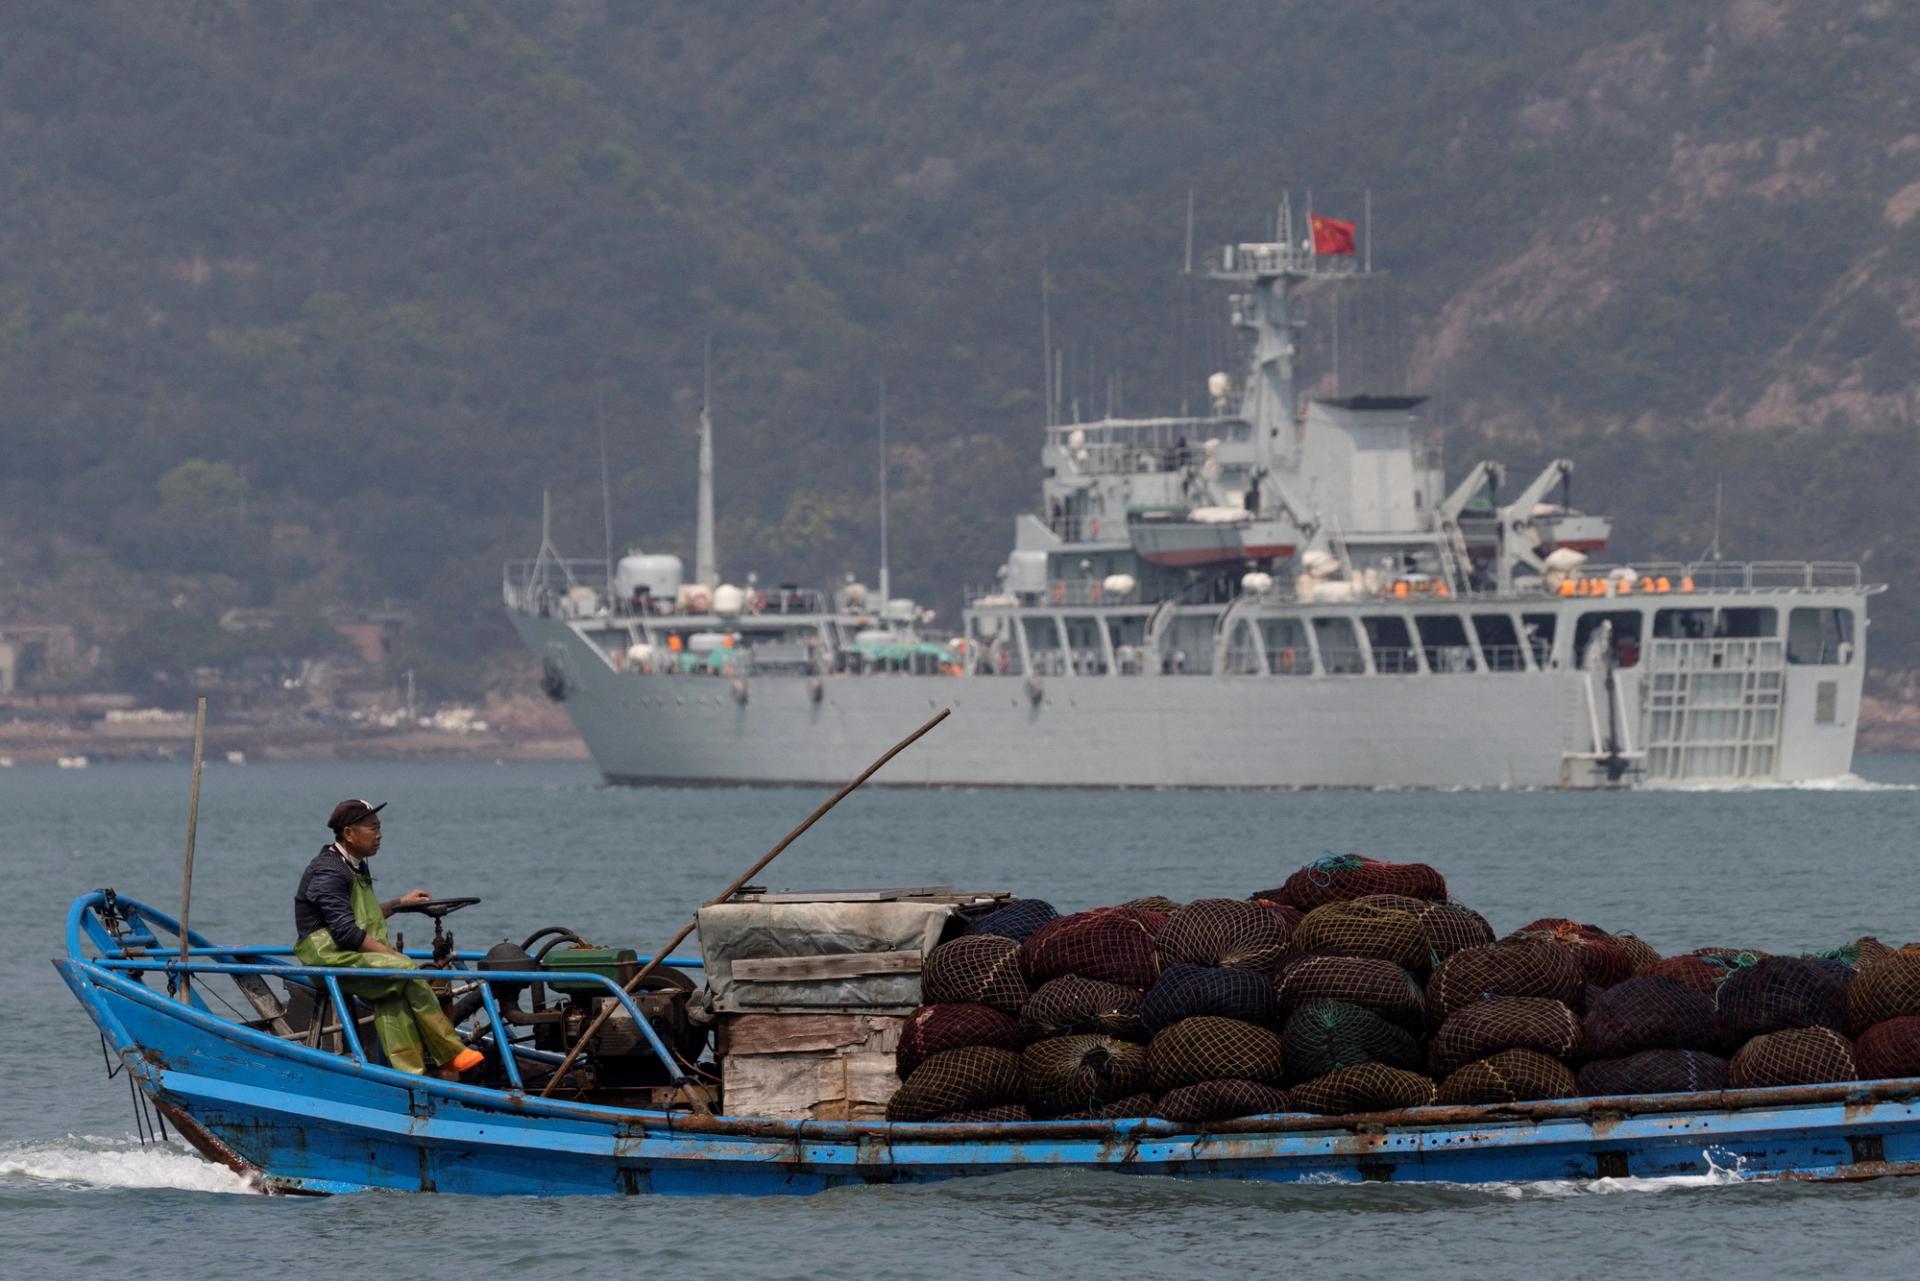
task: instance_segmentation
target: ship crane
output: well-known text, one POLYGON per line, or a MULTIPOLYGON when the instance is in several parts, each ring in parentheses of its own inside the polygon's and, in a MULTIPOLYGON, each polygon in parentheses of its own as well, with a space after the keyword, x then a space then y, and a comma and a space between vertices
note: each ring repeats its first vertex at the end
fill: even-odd
POLYGON ((1540 573, 1545 571, 1545 561, 1536 549, 1532 521, 1536 506, 1557 486, 1570 486, 1574 463, 1567 459, 1555 459, 1527 486, 1513 502, 1498 509, 1500 538, 1499 585, 1503 592, 1512 589, 1512 569, 1516 562, 1528 565, 1540 573))

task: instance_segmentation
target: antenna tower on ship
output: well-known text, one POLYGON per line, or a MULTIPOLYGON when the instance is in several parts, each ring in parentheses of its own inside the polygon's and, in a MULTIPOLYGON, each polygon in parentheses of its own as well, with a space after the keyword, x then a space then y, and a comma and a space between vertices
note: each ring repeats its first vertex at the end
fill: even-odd
POLYGON ((699 422, 699 438, 695 582, 711 589, 719 580, 716 558, 714 524, 712 425, 710 413, 711 403, 711 334, 706 341, 703 398, 699 422))

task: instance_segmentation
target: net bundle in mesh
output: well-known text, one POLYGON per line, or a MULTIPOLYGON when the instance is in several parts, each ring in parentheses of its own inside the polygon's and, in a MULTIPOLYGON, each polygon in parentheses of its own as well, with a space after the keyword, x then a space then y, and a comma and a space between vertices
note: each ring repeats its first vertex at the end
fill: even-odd
POLYGON ((1728 967, 1748 966, 1766 958, 1769 954, 1761 950, 1717 945, 1694 949, 1688 955, 1703 958, 1728 967))
POLYGON ((1054 1036, 1078 1033, 1098 1034, 1143 1041, 1148 1036, 1140 1016, 1142 995, 1138 989, 1093 979, 1067 976, 1047 981, 1034 991, 1020 1013, 1019 1028, 1024 1041, 1035 1041, 1054 1036))
POLYGON ((1289 1081, 1308 1080, 1344 1069, 1374 1063, 1415 1071, 1425 1066, 1425 1053, 1419 1041, 1408 1031, 1367 1008, 1343 1000, 1317 999, 1304 1002, 1294 1009, 1281 1032, 1289 1081))
POLYGON ((1712 999, 1677 980, 1657 975, 1645 975, 1629 979, 1590 997, 1583 1022, 1587 1055, 1602 1059, 1623 1059, 1646 1050, 1711 1050, 1719 1044, 1712 999))
POLYGON ((1849 1024, 1854 1031, 1863 1031, 1876 1024, 1907 1015, 1920 1015, 1920 954, 1911 954, 1903 948, 1891 955, 1880 959, 1857 974, 1849 989, 1849 1024))
POLYGON ((928 953, 922 969, 922 999, 928 1004, 972 1003, 985 1005, 1007 1014, 1018 1015, 1030 992, 1021 967, 1021 945, 998 935, 966 935, 941 944, 928 953))
POLYGON ((1102 909, 1061 917, 1041 927, 1020 946, 1021 963, 1029 980, 1036 983, 1067 975, 1097 979, 1139 989, 1150 987, 1158 973, 1159 963, 1154 938, 1159 926, 1147 919, 1151 914, 1119 909, 1102 909))
POLYGON ((1689 954, 1662 959, 1648 971, 1649 976, 1658 976, 1676 981, 1711 1000, 1717 995, 1719 984, 1734 972, 1722 958, 1697 956, 1689 954))
POLYGON ((1439 1085, 1436 1102, 1445 1105, 1486 1105, 1578 1097, 1580 1088, 1570 1068, 1554 1057, 1529 1049, 1510 1049, 1459 1067, 1439 1085))
POLYGON ((1153 1108, 1152 1115, 1175 1122, 1194 1123, 1233 1119, 1248 1116, 1277 1114, 1292 1110, 1288 1092, 1272 1085, 1237 1079, 1203 1081, 1166 1091, 1153 1108))
POLYGON ((1542 918, 1522 927, 1505 937, 1501 942, 1543 941, 1560 945, 1572 950, 1585 984, 1605 988, 1632 976, 1634 972, 1632 959, 1611 935, 1598 927, 1580 923, 1564 918, 1542 918))
POLYGON ((1164 965, 1183 964, 1232 967, 1253 971, 1269 971, 1277 967, 1286 955, 1290 931, 1282 917, 1245 900, 1201 899, 1174 911, 1156 941, 1164 965))
POLYGON ((1582 999, 1585 985, 1572 949, 1556 943, 1535 940, 1464 949, 1447 958, 1433 973, 1425 989, 1430 1020, 1440 1025, 1456 1011, 1479 1001, 1499 997, 1540 997, 1560 1001, 1572 1007, 1582 999))
POLYGON ((1335 1116, 1371 1112, 1394 1111, 1406 1108, 1427 1106, 1436 1100, 1436 1084, 1431 1078, 1421 1073, 1377 1063, 1370 1063, 1335 1070, 1289 1088, 1289 1098, 1297 1110, 1335 1116))
POLYGON ((1011 1051, 984 1047, 965 1047, 935 1054, 920 1064, 888 1102, 886 1120, 897 1122, 923 1121, 958 1112, 968 1112, 1023 1102, 1020 1054, 1011 1051))
POLYGON ((1058 1120, 1108 1120, 1151 1117, 1156 1107, 1154 1096, 1150 1092, 1142 1091, 1087 1111, 1063 1113, 1047 1119, 1058 1120))
POLYGON ((1290 936, 1304 918, 1304 911, 1291 905, 1264 898, 1256 897, 1249 900, 1262 909, 1278 917, 1290 936))
POLYGON ((930 1119, 935 1123, 948 1124, 1000 1124, 1031 1121, 1033 1117, 1027 1108, 1020 1104, 1004 1104, 996 1106, 948 1113, 930 1119))
POLYGON ((1764 1034, 1794 1028, 1826 1027, 1842 1033, 1847 1029, 1847 1001, 1851 972, 1835 963, 1772 955, 1748 967, 1737 968, 1718 988, 1717 1007, 1726 1044, 1738 1044, 1764 1034))
POLYGON ((1865 936, 1819 952, 1808 954, 1807 959, 1832 960, 1857 970, 1871 964, 1878 959, 1893 954, 1894 950, 1876 938, 1869 936, 1865 936))
POLYGON ((1152 895, 1131 900, 1119 905, 1120 910, 1150 911, 1162 915, 1170 915, 1185 905, 1164 896, 1152 895))
POLYGON ((1017 899, 972 921, 965 932, 970 935, 992 935, 1022 942, 1043 925, 1057 918, 1058 913, 1052 905, 1037 899, 1017 899))
POLYGON ((1395 907, 1380 905, 1375 899, 1327 903, 1310 911, 1292 935, 1290 949, 1293 954, 1365 957, 1387 961, 1407 970, 1425 973, 1430 967, 1428 941, 1416 915, 1395 907))
POLYGON ((1749 1039, 1731 1058, 1728 1069, 1728 1085, 1735 1089, 1834 1083, 1857 1080, 1858 1074, 1850 1040, 1838 1032, 1821 1026, 1778 1031, 1749 1039))
POLYGON ((1414 967, 1425 974, 1459 950, 1492 944, 1495 940, 1494 932, 1482 916, 1466 905, 1452 900, 1434 901, 1415 899, 1399 895, 1375 895, 1354 901, 1412 912, 1418 921, 1427 945, 1426 964, 1414 967))
POLYGON ((1146 1048, 1136 1043, 1098 1035, 1069 1035, 1036 1042, 1022 1051, 1021 1060, 1025 1104, 1036 1117, 1086 1112, 1141 1092, 1147 1087, 1146 1048))
POLYGON ((1156 1095, 1163 1095, 1170 1090, 1208 1080, 1243 1079, 1276 1086, 1283 1083, 1285 1072, 1283 1043, 1277 1032, 1232 1018, 1205 1016, 1183 1020, 1156 1034, 1148 1048, 1148 1071, 1156 1095))
POLYGON ((1420 863, 1389 863, 1354 854, 1328 854, 1291 875, 1281 887, 1257 893, 1254 897, 1292 905, 1306 911, 1330 902, 1345 901, 1374 895, 1389 894, 1427 900, 1444 900, 1448 897, 1444 877, 1433 867, 1420 863))
POLYGON ((1858 1037, 1854 1047, 1856 1066, 1862 1080, 1920 1077, 1920 1016, 1906 1015, 1872 1025, 1858 1037))
POLYGON ((1589 1096, 1601 1096, 1718 1091, 1727 1086, 1727 1064, 1725 1059, 1700 1050, 1646 1050, 1626 1057, 1590 1061, 1579 1069, 1577 1080, 1580 1092, 1589 1096))
POLYGON ((1266 974, 1222 966, 1180 964, 1167 966, 1140 1003, 1140 1020, 1150 1035, 1187 1018, 1211 1015, 1233 1018, 1264 1025, 1275 1023, 1276 1003, 1272 980, 1266 974))
POLYGON ((914 1011, 903 1024, 896 1059, 897 1074, 904 1080, 925 1060, 935 1054, 968 1046, 977 1046, 1016 1050, 1022 1045, 1019 1025, 1009 1016, 987 1006, 975 1003, 925 1005, 914 1011))
POLYGON ((1647 974, 1663 959, 1658 951, 1637 935, 1630 932, 1616 931, 1612 935, 1615 942, 1626 952, 1633 967, 1633 975, 1638 976, 1647 974))
POLYGON ((1303 1003, 1319 999, 1343 1000, 1362 1006, 1417 1034, 1424 1031, 1426 1015, 1425 998, 1420 984, 1408 971, 1388 961, 1359 957, 1307 956, 1288 962, 1274 978, 1278 1017, 1285 1020, 1303 1003))
POLYGON ((1496 997, 1466 1005, 1448 1016, 1434 1034, 1429 1046, 1428 1065, 1435 1076, 1445 1077, 1466 1064, 1511 1049, 1528 1049, 1564 1059, 1578 1058, 1582 1049, 1581 1019, 1562 1001, 1538 997, 1496 997))

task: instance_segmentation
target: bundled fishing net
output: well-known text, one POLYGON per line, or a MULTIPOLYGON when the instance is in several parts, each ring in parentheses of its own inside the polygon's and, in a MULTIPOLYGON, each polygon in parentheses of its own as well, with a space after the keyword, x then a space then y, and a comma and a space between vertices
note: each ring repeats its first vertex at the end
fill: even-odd
POLYGON ((896 1122, 924 1121, 951 1114, 991 1108, 1022 1102, 1021 1055, 1008 1050, 980 1047, 966 1047, 938 1053, 920 1063, 888 1103, 886 1120, 896 1122))
POLYGON ((1265 1084, 1281 1085, 1285 1071, 1282 1039, 1270 1030, 1235 1019, 1207 1016, 1182 1020, 1156 1035, 1148 1047, 1148 1070, 1155 1093, 1162 1095, 1173 1089, 1209 1080, 1242 1079, 1265 1084))
POLYGON ((946 1124, 998 1124, 1029 1121, 1033 1119, 1028 1109, 1021 1104, 1004 1104, 991 1107, 948 1113, 932 1118, 932 1122, 946 1124))
POLYGON ((1331 902, 1310 910, 1291 937, 1290 950, 1296 955, 1315 954, 1372 958, 1390 962, 1403 969, 1423 971, 1429 969, 1429 945, 1419 920, 1413 913, 1371 901, 1331 902))
POLYGON ((1231 967, 1254 971, 1270 971, 1280 963, 1288 949, 1289 931, 1285 921, 1275 913, 1245 900, 1201 899, 1173 912, 1156 940, 1163 963, 1231 967))
POLYGON ((1426 901, 1407 899, 1397 896, 1375 896, 1361 901, 1402 907, 1414 912, 1427 943, 1428 955, 1426 964, 1417 968, 1424 972, 1429 972, 1454 953, 1468 948, 1490 945, 1496 940, 1492 929, 1481 915, 1466 905, 1453 901, 1426 901))
POLYGON ((1026 1105, 1035 1116, 1049 1116, 1072 1112, 1083 1113, 1142 1091, 1147 1087, 1146 1048, 1135 1043, 1097 1035, 1072 1035, 1040 1041, 1028 1046, 1020 1057, 1026 1105))
POLYGON ((1364 1007, 1344 1000, 1314 999, 1295 1007, 1281 1034, 1290 1081, 1308 1080, 1344 1069, 1375 1063, 1402 1069, 1423 1068, 1426 1056, 1418 1040, 1403 1028, 1364 1007))
POLYGON ((1020 945, 1021 963, 1029 980, 1037 983, 1069 974, 1141 989, 1151 986, 1160 969, 1154 938, 1166 919, 1157 914, 1125 909, 1103 909, 1056 918, 1039 929, 1020 945))
POLYGON ((1864 936, 1857 939, 1820 952, 1808 954, 1804 959, 1837 961, 1855 970, 1861 969, 1886 956, 1894 954, 1894 950, 1876 938, 1864 936))
POLYGON ((1138 910, 1149 911, 1168 916, 1180 909, 1185 905, 1166 897, 1154 895, 1128 901, 1118 906, 1123 910, 1138 910))
POLYGON ((1150 1035, 1186 1018, 1214 1015, 1263 1024, 1275 1023, 1276 1002, 1272 980, 1265 974, 1222 966, 1179 964, 1166 968, 1139 1004, 1140 1019, 1150 1035))
POLYGON ((1719 984, 1733 972, 1723 958, 1683 955, 1663 959, 1648 970, 1648 975, 1671 979, 1712 1000, 1717 995, 1719 984))
POLYGON ((1657 950, 1635 934, 1628 932, 1614 932, 1612 936, 1614 940, 1628 956, 1633 966, 1633 975, 1638 976, 1647 974, 1663 959, 1657 950))
POLYGON ((1894 1018, 1874 1025, 1861 1034, 1854 1046, 1856 1066, 1862 1080, 1920 1077, 1920 1016, 1907 1015, 1894 1018))
POLYGON ((1706 959, 1727 966, 1748 966, 1766 958, 1769 954, 1761 950, 1733 947, 1711 946, 1692 950, 1689 955, 1706 959))
POLYGON ((1752 1038, 1733 1055, 1728 1068, 1728 1085, 1734 1089, 1821 1084, 1857 1080, 1858 1074, 1850 1040, 1838 1032, 1823 1026, 1783 1030, 1752 1038))
POLYGON ((1304 918, 1305 914, 1303 910, 1291 905, 1264 898, 1255 897, 1249 900, 1256 906, 1278 917, 1290 936, 1304 918))
POLYGON ((1585 984, 1605 988, 1632 976, 1634 971, 1632 958, 1613 936, 1595 926, 1578 923, 1565 918, 1542 918, 1522 927, 1502 939, 1502 943, 1537 941, 1553 943, 1569 948, 1573 952, 1585 984))
POLYGON ((1571 1070, 1561 1061, 1530 1049, 1510 1049, 1464 1065, 1446 1077, 1438 1089, 1436 1102, 1445 1105, 1483 1105, 1578 1097, 1579 1086, 1571 1070))
POLYGON ((996 935, 966 935, 941 944, 928 953, 922 972, 922 999, 928 1004, 977 1003, 1016 1016, 1029 996, 1029 988, 1022 971, 1022 945, 996 935))
POLYGON ((1165 1093, 1153 1107, 1152 1115, 1171 1121, 1193 1123, 1233 1119, 1246 1116, 1278 1114, 1292 1110, 1287 1092, 1274 1086, 1241 1079, 1203 1081, 1173 1089, 1165 1093))
POLYGON ((1287 1019, 1298 1006, 1316 999, 1342 1000, 1366 1007, 1413 1032, 1424 1031, 1426 1011, 1421 984, 1404 969, 1388 961, 1358 957, 1308 956, 1289 962, 1274 979, 1279 1018, 1287 1019))
POLYGON ((1585 985, 1572 948, 1545 941, 1525 941, 1464 949, 1447 958, 1434 972, 1425 989, 1429 1016, 1438 1025, 1464 1006, 1495 997, 1544 997, 1573 1006, 1581 1000, 1585 985))
POLYGON ((1430 865, 1416 863, 1400 864, 1375 860, 1355 854, 1328 854, 1290 876, 1281 888, 1258 893, 1254 897, 1292 905, 1307 911, 1326 903, 1350 900, 1375 895, 1390 894, 1428 900, 1446 900, 1447 894, 1445 879, 1430 865))
POLYGON ((1599 1059, 1623 1059, 1646 1050, 1711 1050, 1719 1044, 1712 999, 1677 980, 1659 975, 1645 975, 1629 979, 1590 997, 1583 1022, 1586 1054, 1599 1059))
POLYGON ((1087 1111, 1064 1113, 1047 1119, 1060 1120, 1107 1120, 1150 1117, 1155 1114, 1155 1099, 1150 1092, 1143 1091, 1087 1111))
POLYGON ((1903 1016, 1920 1015, 1920 954, 1909 953, 1904 947, 1893 954, 1877 960, 1858 974, 1849 988, 1849 1024, 1854 1031, 1863 1031, 1876 1024, 1903 1016))
POLYGON ((1287 1094, 1297 1110, 1336 1116, 1357 1113, 1391 1111, 1429 1105, 1435 1101, 1436 1085, 1432 1079, 1418 1072, 1391 1067, 1380 1062, 1338 1069, 1292 1087, 1287 1094))
POLYGON ((1768 1033, 1794 1028, 1826 1027, 1842 1033, 1847 1028, 1848 990, 1852 972, 1835 963, 1772 955, 1749 966, 1736 968, 1718 989, 1717 1007, 1727 1044, 1738 1044, 1768 1033))
POLYGON ((1697 1050, 1655 1049, 1619 1058, 1595 1060, 1584 1065, 1576 1075, 1580 1094, 1598 1096, 1717 1091, 1727 1087, 1727 1062, 1720 1057, 1697 1050))
POLYGON ((991 935, 1023 942, 1042 926, 1057 918, 1058 914, 1053 905, 1037 899, 1017 899, 971 922, 966 931, 967 935, 991 935))
POLYGON ((1581 1019, 1563 1002, 1545 997, 1495 997, 1469 1004, 1450 1014, 1436 1031, 1430 1043, 1428 1064, 1434 1075, 1444 1077, 1468 1063, 1510 1049, 1531 1050, 1562 1058, 1579 1057, 1582 1045, 1581 1019))
POLYGON ((1019 1026, 1023 1040, 1034 1041, 1054 1036, 1078 1033, 1098 1034, 1143 1041, 1147 1034, 1140 1017, 1142 994, 1136 989, 1093 979, 1067 976, 1047 981, 1034 991, 1021 1011, 1019 1026))
POLYGON ((916 1010, 903 1024, 896 1059, 897 1074, 904 1080, 925 1060, 935 1054, 968 1046, 978 1046, 1017 1050, 1022 1040, 1019 1025, 1007 1015, 980 1003, 925 1005, 916 1010))

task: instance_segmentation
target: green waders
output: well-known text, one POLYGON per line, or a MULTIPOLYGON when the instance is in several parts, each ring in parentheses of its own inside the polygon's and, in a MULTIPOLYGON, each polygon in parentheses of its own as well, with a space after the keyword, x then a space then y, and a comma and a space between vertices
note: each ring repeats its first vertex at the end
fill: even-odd
MULTIPOLYGON (((382 1048, 392 1067, 409 1073, 424 1074, 423 1045, 438 1066, 447 1064, 465 1047, 425 979, 342 979, 342 990, 369 1002, 374 1010, 374 1025, 382 1048)), ((389 953, 347 951, 339 947, 324 927, 295 943, 295 954, 302 963, 317 966, 401 970, 418 969, 413 959, 389 953)), ((370 880, 356 876, 350 900, 356 922, 370 936, 385 944, 388 940, 387 924, 370 880)))

